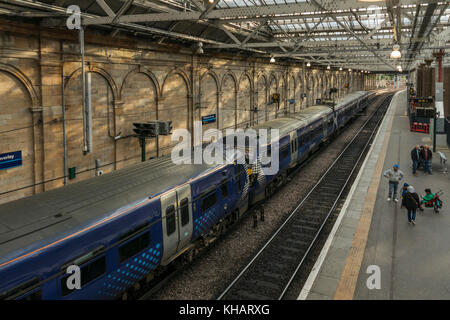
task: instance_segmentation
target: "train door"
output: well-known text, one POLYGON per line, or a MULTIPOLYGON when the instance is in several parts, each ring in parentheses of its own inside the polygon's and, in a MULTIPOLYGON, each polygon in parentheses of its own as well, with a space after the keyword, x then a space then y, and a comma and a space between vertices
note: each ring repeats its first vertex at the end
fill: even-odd
POLYGON ((297 134, 297 130, 295 130, 290 133, 290 140, 291 158, 291 164, 295 164, 297 162, 298 156, 298 147, 297 134))
POLYGON ((161 197, 162 223, 164 246, 164 251, 162 260, 163 264, 166 262, 180 250, 189 242, 192 230, 192 217, 191 194, 190 185, 188 184, 168 193, 161 197))
POLYGON ((327 116, 323 116, 322 118, 323 122, 322 121, 323 125, 323 138, 326 138, 327 136, 327 127, 328 121, 327 116))

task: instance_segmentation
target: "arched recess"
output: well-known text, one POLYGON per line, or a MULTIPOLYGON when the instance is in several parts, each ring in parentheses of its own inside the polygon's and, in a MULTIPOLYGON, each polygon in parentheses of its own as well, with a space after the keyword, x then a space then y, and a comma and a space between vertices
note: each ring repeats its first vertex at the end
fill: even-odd
POLYGON ((302 73, 300 72, 297 77, 297 82, 296 80, 297 85, 296 94, 296 106, 297 104, 298 108, 296 108, 296 112, 297 112, 305 107, 306 103, 305 104, 306 101, 302 96, 303 93, 306 93, 305 88, 303 85, 302 78, 302 73))
POLYGON ((95 167, 95 160, 100 160, 101 169, 105 173, 114 170, 116 161, 115 154, 114 132, 115 122, 115 103, 118 99, 118 93, 117 88, 114 82, 107 72, 99 68, 91 67, 87 71, 91 78, 91 96, 92 118, 92 151, 84 155, 83 152, 84 141, 83 128, 83 112, 82 89, 81 68, 74 71, 71 75, 65 86, 66 102, 66 124, 67 146, 67 168, 76 167, 77 177, 67 181, 71 182, 76 182, 94 176, 95 171, 91 170, 85 172, 81 172, 95 167))
MULTIPOLYGON (((276 93, 278 93, 278 81, 275 75, 271 74, 269 77, 269 88, 268 86, 269 93, 269 97, 268 95, 269 103, 272 99, 272 95, 276 93)), ((271 103, 267 105, 267 120, 270 120, 276 118, 278 105, 277 103, 271 103)))
POLYGON ((228 72, 222 77, 221 89, 222 87, 221 96, 221 104, 219 110, 219 129, 224 130, 228 128, 234 129, 236 127, 237 87, 237 81, 235 76, 232 72, 228 72))
POLYGON ((307 95, 307 107, 311 106, 314 96, 316 84, 315 78, 314 74, 310 71, 308 71, 305 78, 306 91, 307 95))
POLYGON ((288 100, 287 85, 286 78, 284 74, 279 78, 279 83, 280 103, 278 111, 277 110, 278 115, 286 114, 288 106, 287 102, 288 104, 287 98, 288 100))
POLYGON ((298 104, 298 102, 296 99, 296 83, 295 78, 291 75, 287 78, 289 79, 288 86, 288 111, 289 113, 293 113, 296 112, 296 104, 298 104))
MULTIPOLYGON (((0 153, 5 153, 21 151, 23 165, 0 170, 0 193, 25 186, 34 184, 35 180, 35 168, 34 164, 35 160, 34 130, 39 128, 33 126, 33 116, 29 109, 37 106, 37 97, 31 84, 25 76, 19 71, 13 67, 4 64, 0 64, 0 133, 0 153)), ((34 194, 34 188, 28 188, 0 196, 0 204, 34 194)))
MULTIPOLYGON (((116 110, 116 134, 120 133, 121 136, 127 136, 133 134, 133 122, 143 122, 157 119, 158 113, 158 100, 159 86, 155 76, 150 71, 140 71, 138 69, 130 72, 125 78, 121 88, 122 106, 116 110)), ((139 142, 137 138, 131 137, 132 138, 117 140, 117 168, 121 168, 131 164, 141 162, 141 154, 139 142)), ((152 138, 146 140, 146 158, 157 157, 157 148, 156 139, 152 138)))
POLYGON ((257 98, 257 111, 255 114, 255 122, 258 123, 262 123, 266 121, 267 121, 267 94, 268 90, 267 85, 267 80, 266 75, 262 74, 258 76, 257 81, 257 87, 256 85, 257 90, 256 94, 257 98))
MULTIPOLYGON (((200 77, 200 104, 199 121, 201 121, 202 117, 215 114, 217 119, 218 113, 218 105, 219 99, 218 95, 219 91, 219 85, 218 80, 214 73, 210 72, 207 72, 200 77)), ((205 131, 209 129, 218 129, 219 125, 219 121, 216 120, 216 122, 207 123, 202 125, 202 130, 205 131)))
MULTIPOLYGON (((158 120, 167 120, 172 121, 172 126, 173 130, 182 129, 188 129, 189 109, 189 102, 188 95, 190 91, 189 80, 184 72, 174 68, 165 78, 162 86, 160 103, 158 103, 158 120)), ((170 135, 167 136, 159 136, 158 145, 158 156, 162 156, 171 153, 172 147, 179 142, 172 142, 170 135)))
POLYGON ((239 82, 237 114, 236 119, 237 117, 237 128, 244 128, 248 127, 252 125, 251 120, 251 107, 252 99, 251 95, 252 91, 252 85, 250 77, 248 74, 244 73, 240 78, 239 82))
POLYGON ((315 105, 316 103, 316 99, 320 98, 321 86, 321 80, 318 73, 316 73, 314 77, 315 77, 315 87, 314 85, 315 90, 314 97, 312 103, 312 105, 315 105))

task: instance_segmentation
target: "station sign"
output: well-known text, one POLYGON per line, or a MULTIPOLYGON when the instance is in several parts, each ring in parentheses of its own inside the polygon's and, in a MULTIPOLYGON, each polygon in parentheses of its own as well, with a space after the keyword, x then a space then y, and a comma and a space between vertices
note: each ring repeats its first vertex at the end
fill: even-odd
POLYGON ((206 124, 216 122, 216 114, 209 114, 211 115, 202 116, 202 124, 206 124))
POLYGON ((6 169, 14 167, 21 166, 22 164, 22 152, 20 151, 14 151, 16 152, 12 152, 0 154, 0 170, 6 169))

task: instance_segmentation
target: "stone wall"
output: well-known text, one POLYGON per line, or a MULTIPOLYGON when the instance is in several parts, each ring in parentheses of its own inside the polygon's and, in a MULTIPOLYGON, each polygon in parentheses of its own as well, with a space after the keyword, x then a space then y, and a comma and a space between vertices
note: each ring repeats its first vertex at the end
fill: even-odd
MULTIPOLYGON (((59 187, 91 177, 95 175, 95 161, 99 160, 103 173, 129 166, 140 161, 140 148, 136 137, 132 137, 133 122, 159 119, 173 121, 173 129, 184 128, 192 131, 193 123, 206 115, 217 114, 217 121, 204 126, 204 130, 211 128, 223 129, 245 127, 272 119, 288 112, 296 112, 311 105, 332 86, 339 86, 339 97, 356 90, 363 90, 365 81, 362 74, 308 68, 302 69, 302 65, 276 63, 235 55, 192 55, 192 49, 152 44, 146 41, 128 38, 105 38, 86 31, 86 72, 90 74, 92 83, 93 150, 84 154, 81 65, 76 32, 45 29, 33 25, 13 24, 0 20, 0 154, 22 150, 23 165, 0 171, 0 203, 59 187), (76 179, 67 179, 68 172, 64 172, 64 130, 66 135, 67 168, 76 167, 76 179), (267 103, 274 92, 281 95, 280 105, 267 103), (63 88, 65 109, 65 131, 63 124, 63 88), (301 100, 301 93, 307 93, 307 98, 301 100), (350 89, 343 88, 348 81, 350 89)), ((169 154, 174 143, 167 137, 160 136, 158 140, 150 138, 146 145, 147 158, 169 154)))

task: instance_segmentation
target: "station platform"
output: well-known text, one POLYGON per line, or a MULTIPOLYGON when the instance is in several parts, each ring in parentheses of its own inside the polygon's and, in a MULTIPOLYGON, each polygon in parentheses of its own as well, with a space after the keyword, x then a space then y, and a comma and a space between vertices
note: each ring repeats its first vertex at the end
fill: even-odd
MULTIPOLYGON (((299 300, 356 299, 362 300, 435 299, 450 299, 450 173, 443 173, 438 154, 433 152, 432 175, 425 174, 421 169, 416 177, 412 173, 410 152, 415 145, 432 144, 430 134, 411 132, 406 111, 406 91, 400 91, 395 95, 360 171, 352 187, 334 226, 298 298, 299 300), (441 196, 444 205, 438 214, 431 208, 427 208, 422 212, 417 210, 416 225, 408 224, 406 208, 400 209, 401 202, 387 201, 388 193, 388 180, 383 175, 384 170, 391 168, 397 162, 406 176, 399 186, 406 182, 413 185, 419 195, 423 195, 425 188, 430 187, 434 193, 440 189, 445 193, 441 196), (379 276, 379 283, 374 279, 379 276)), ((450 151, 446 145, 438 145, 436 149, 450 158, 450 151)))

